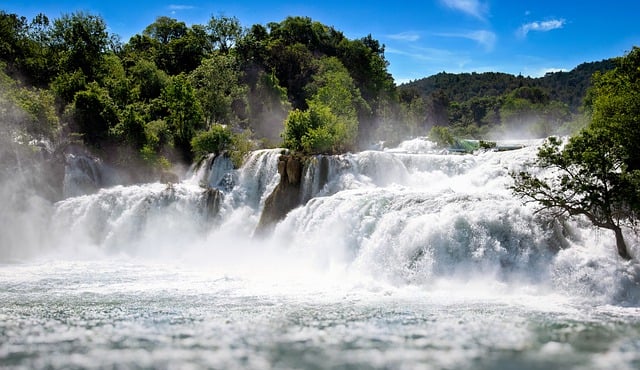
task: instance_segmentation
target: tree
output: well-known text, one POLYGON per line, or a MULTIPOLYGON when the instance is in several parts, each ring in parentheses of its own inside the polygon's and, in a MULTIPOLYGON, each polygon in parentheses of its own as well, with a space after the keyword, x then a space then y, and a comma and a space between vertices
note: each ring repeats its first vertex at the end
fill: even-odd
POLYGON ((285 88, 281 87, 277 78, 274 73, 266 73, 261 71, 256 74, 256 80, 254 84, 249 84, 247 94, 248 110, 250 115, 249 120, 251 124, 251 128, 258 136, 275 143, 280 139, 283 128, 283 123, 287 116, 291 107, 287 99, 287 92, 285 88))
POLYGON ((296 150, 303 150, 310 153, 332 153, 350 150, 355 144, 358 132, 358 121, 356 106, 361 105, 366 105, 347 70, 336 57, 328 57, 318 60, 318 74, 314 76, 313 82, 307 88, 312 97, 308 102, 308 110, 303 111, 297 110, 292 111, 285 122, 285 129, 283 135, 286 147, 296 150))
POLYGON ((227 128, 221 125, 214 125, 209 130, 201 132, 194 136, 191 142, 192 150, 196 159, 210 153, 220 154, 224 150, 230 149, 232 142, 232 132, 227 128))
POLYGON ((617 59, 617 66, 614 70, 604 74, 596 73, 593 79, 593 87, 590 91, 587 102, 587 109, 592 112, 592 126, 609 130, 615 140, 624 150, 624 161, 628 170, 640 170, 640 48, 634 47, 625 57, 617 59))
POLYGON ((219 50, 222 54, 227 54, 229 51, 243 35, 243 30, 239 20, 235 17, 228 17, 224 16, 216 17, 212 16, 207 25, 206 28, 209 32, 208 36, 215 49, 219 50))
POLYGON ((183 37, 187 32, 187 27, 184 22, 180 22, 175 19, 165 16, 160 16, 151 24, 145 28, 142 34, 156 40, 161 44, 166 45, 171 41, 183 37))
POLYGON ((623 227, 635 227, 640 213, 640 156, 638 149, 640 138, 639 119, 640 109, 640 49, 634 48, 629 54, 618 61, 618 68, 596 77, 596 82, 590 94, 590 105, 593 111, 591 124, 577 135, 571 138, 564 147, 559 139, 551 138, 540 148, 537 159, 538 167, 549 171, 538 175, 525 171, 514 175, 513 191, 528 202, 534 202, 555 215, 584 216, 591 221, 593 225, 614 231, 618 255, 627 260, 631 258, 623 234, 623 227))
POLYGON ((181 150, 186 159, 191 159, 191 140, 197 129, 202 127, 203 119, 201 107, 196 97, 195 90, 184 73, 173 77, 168 85, 164 89, 161 97, 166 106, 168 113, 166 121, 170 128, 174 133, 174 142, 177 148, 181 150))
POLYGON ((515 174, 515 181, 512 190, 528 202, 535 202, 542 206, 539 210, 546 210, 556 217, 584 215, 595 226, 614 231, 618 254, 625 259, 631 259, 622 232, 622 227, 628 224, 634 224, 637 217, 637 206, 640 202, 637 189, 640 184, 639 172, 627 172, 623 167, 618 147, 607 133, 598 130, 588 129, 571 139, 563 149, 561 140, 551 137, 538 152, 537 167, 551 171, 551 175, 546 176, 536 175, 526 171, 515 174))
POLYGON ((202 108, 206 121, 207 126, 211 127, 215 123, 227 124, 234 123, 237 119, 233 114, 233 103, 242 97, 245 89, 239 83, 240 76, 234 56, 223 54, 214 54, 209 58, 204 60, 189 76, 191 83, 196 88, 196 95, 202 108))
POLYGON ((145 59, 139 59, 130 69, 129 71, 131 83, 136 98, 144 102, 148 102, 160 96, 162 91, 168 82, 168 77, 165 72, 157 68, 156 64, 152 61, 145 59))
POLYGON ((117 107, 110 97, 107 90, 101 87, 96 82, 92 82, 88 84, 86 89, 75 94, 73 102, 73 117, 76 124, 86 143, 96 146, 100 146, 108 137, 109 129, 115 126, 119 120, 117 107))
POLYGON ((169 17, 162 16, 156 18, 155 22, 146 27, 142 36, 137 35, 132 38, 129 46, 124 49, 130 54, 141 53, 153 58, 157 66, 172 76, 184 72, 190 72, 198 66, 206 53, 211 50, 205 28, 199 25, 188 28, 185 23, 169 17))
POLYGON ((77 70, 81 70, 90 81, 95 79, 96 74, 98 71, 102 55, 107 50, 110 43, 110 39, 106 24, 101 17, 81 12, 77 12, 70 15, 63 15, 61 18, 54 20, 51 32, 51 42, 53 50, 58 57, 57 61, 60 69, 69 73, 73 73, 77 70))

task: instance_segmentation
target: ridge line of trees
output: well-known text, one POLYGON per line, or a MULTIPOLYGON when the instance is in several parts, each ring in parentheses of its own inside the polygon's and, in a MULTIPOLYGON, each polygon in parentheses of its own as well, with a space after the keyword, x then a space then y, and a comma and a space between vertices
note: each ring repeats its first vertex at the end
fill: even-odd
MULTIPOLYGON (((65 14, 53 21, 42 13, 31 19, 0 11, 0 61, 9 80, 18 81, 15 87, 38 97, 31 103, 56 116, 56 123, 38 132, 60 140, 71 137, 80 139, 107 160, 125 166, 139 165, 151 172, 179 161, 189 162, 206 152, 235 151, 237 159, 249 148, 283 146, 309 153, 332 153, 368 148, 374 143, 385 141, 390 145, 410 137, 428 134, 432 127, 445 127, 453 136, 465 138, 490 138, 492 132, 528 131, 541 137, 559 131, 572 132, 586 124, 586 114, 573 106, 576 101, 582 101, 581 90, 565 100, 556 100, 559 90, 590 84, 585 73, 563 72, 544 77, 557 82, 554 89, 529 83, 529 79, 499 74, 439 75, 397 87, 389 73, 384 46, 370 35, 357 39, 348 39, 339 30, 306 17, 288 17, 282 21, 243 27, 236 17, 212 16, 206 24, 189 26, 173 17, 161 16, 125 43, 109 31, 101 16, 80 12, 65 14), (495 79, 495 87, 508 81, 509 90, 492 87, 477 90, 468 80, 484 81, 487 76, 495 79), (438 89, 420 91, 418 84, 434 80, 438 89)), ((605 62, 597 66, 577 68, 582 71, 607 67, 605 62)), ((24 109, 27 104, 24 99, 16 102, 24 109)))

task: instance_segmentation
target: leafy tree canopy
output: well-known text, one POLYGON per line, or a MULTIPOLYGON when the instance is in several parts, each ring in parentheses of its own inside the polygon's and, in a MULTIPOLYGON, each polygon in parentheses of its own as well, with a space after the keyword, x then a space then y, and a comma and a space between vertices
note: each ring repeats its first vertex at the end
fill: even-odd
POLYGON ((564 146, 558 138, 551 138, 540 149, 537 162, 538 166, 549 171, 538 175, 527 170, 515 175, 514 192, 528 201, 534 202, 556 215, 583 215, 596 226, 614 231, 618 254, 625 259, 631 259, 622 232, 624 226, 635 227, 640 209, 640 175, 638 147, 640 139, 639 117, 640 111, 640 48, 635 48, 625 56, 619 59, 614 70, 596 76, 594 87, 590 93, 591 97, 592 120, 588 127, 575 136, 564 146))

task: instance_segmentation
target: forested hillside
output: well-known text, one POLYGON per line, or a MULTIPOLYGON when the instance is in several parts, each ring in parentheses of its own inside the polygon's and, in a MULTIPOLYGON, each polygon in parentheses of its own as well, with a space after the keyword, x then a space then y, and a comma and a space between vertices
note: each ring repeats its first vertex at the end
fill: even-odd
POLYGON ((577 111, 582 105, 582 100, 585 96, 591 80, 592 75, 596 72, 605 72, 614 68, 615 64, 613 59, 602 60, 604 61, 584 63, 569 71, 551 72, 540 78, 527 77, 495 72, 477 73, 467 73, 453 74, 444 72, 398 86, 402 90, 416 89, 422 96, 428 96, 440 90, 446 94, 450 101, 461 103, 477 97, 499 96, 510 92, 520 87, 537 87, 547 91, 552 100, 557 100, 568 105, 573 111, 577 111))
POLYGON ((409 102, 419 97, 428 109, 429 120, 437 125, 455 127, 458 134, 476 136, 491 126, 509 130, 505 125, 519 130, 526 125, 529 133, 540 136, 552 133, 557 129, 569 133, 584 125, 582 111, 593 74, 612 70, 615 66, 615 59, 609 59, 597 62, 584 63, 569 72, 553 72, 539 78, 534 78, 494 72, 450 74, 444 72, 399 86, 399 92, 402 100, 409 102))
POLYGON ((228 152, 238 164, 246 152, 254 148, 280 146, 307 153, 337 153, 365 148, 379 141, 393 142, 417 135, 427 135, 432 126, 448 126, 457 137, 482 138, 516 129, 540 136, 584 125, 581 105, 592 73, 612 67, 612 61, 584 64, 569 72, 554 73, 538 79, 494 73, 452 75, 444 73, 397 87, 389 73, 384 46, 370 35, 350 40, 341 31, 306 17, 289 17, 281 21, 244 27, 235 17, 212 16, 206 24, 187 25, 182 21, 163 15, 125 42, 111 32, 102 17, 77 11, 52 20, 42 13, 31 19, 0 11, 0 107, 5 119, 20 123, 10 129, 11 135, 50 140, 57 148, 79 143, 116 166, 143 168, 150 175, 179 162, 188 163, 209 152, 228 152))
POLYGON ((189 25, 169 17, 161 17, 123 44, 117 35, 109 34, 107 25, 99 16, 78 12, 53 20, 42 14, 31 20, 2 12, 0 16, 0 55, 7 78, 3 79, 5 98, 26 111, 34 122, 30 135, 46 134, 52 138, 68 140, 74 138, 118 162, 130 162, 132 158, 154 166, 165 166, 176 160, 191 161, 197 153, 225 151, 245 151, 256 146, 281 144, 285 120, 291 112, 322 112, 324 121, 309 123, 314 127, 305 127, 310 135, 297 135, 298 144, 305 140, 305 149, 331 151, 354 149, 359 141, 367 140, 376 128, 381 109, 392 104, 395 88, 384 57, 384 47, 370 36, 351 41, 336 29, 304 17, 289 17, 281 22, 244 28, 234 17, 212 17, 206 25, 189 25), (353 121, 348 141, 343 140, 345 118, 353 121))

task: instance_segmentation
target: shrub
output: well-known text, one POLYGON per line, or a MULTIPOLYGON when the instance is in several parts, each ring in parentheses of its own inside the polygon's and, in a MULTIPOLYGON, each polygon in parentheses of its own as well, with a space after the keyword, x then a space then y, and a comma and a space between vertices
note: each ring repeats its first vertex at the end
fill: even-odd
POLYGON ((207 131, 202 131, 194 136, 191 141, 191 146, 193 154, 197 157, 203 156, 212 153, 218 154, 225 150, 231 149, 233 141, 233 135, 229 129, 221 125, 215 124, 207 131))

